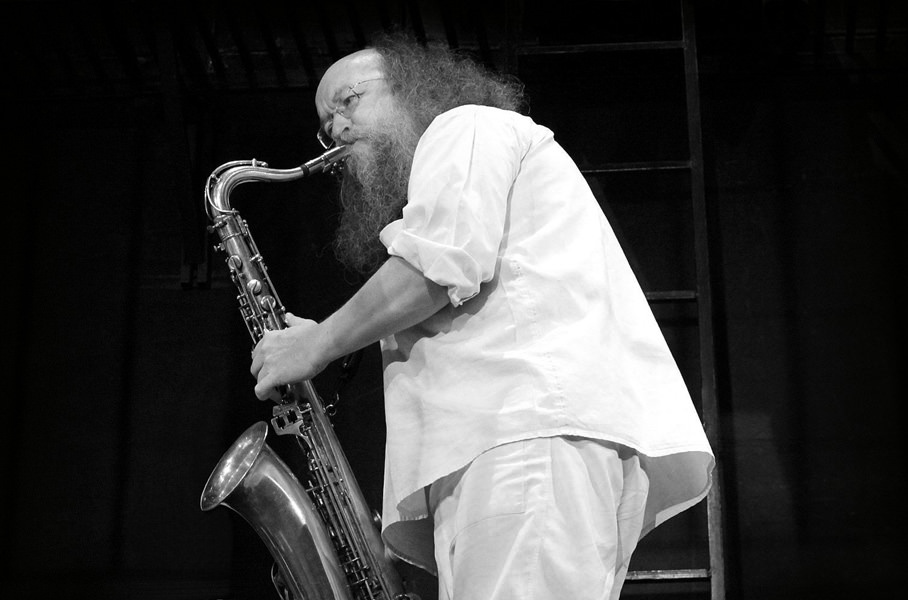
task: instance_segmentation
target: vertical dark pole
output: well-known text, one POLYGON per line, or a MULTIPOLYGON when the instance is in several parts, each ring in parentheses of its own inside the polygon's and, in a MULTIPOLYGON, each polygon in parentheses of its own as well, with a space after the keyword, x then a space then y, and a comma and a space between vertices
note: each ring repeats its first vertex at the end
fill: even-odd
POLYGON ((518 62, 519 56, 519 48, 521 41, 523 10, 523 2, 520 0, 506 0, 505 7, 506 11, 505 20, 505 42, 504 63, 502 71, 514 76, 519 76, 519 66, 518 62))
POLYGON ((721 482, 721 454, 716 392, 717 388, 710 260, 709 253, 707 213, 705 203, 705 185, 699 88, 699 79, 694 8, 693 0, 682 0, 682 13, 689 150, 691 169, 691 187, 697 284, 701 389, 701 408, 706 432, 716 456, 717 464, 713 477, 713 485, 707 498, 708 537, 709 541, 711 598, 715 600, 725 600, 725 577, 723 520, 721 482))
POLYGON ((161 98, 170 151, 170 172, 173 176, 172 196, 178 206, 182 224, 181 234, 183 259, 181 269, 181 283, 184 288, 208 285, 208 256, 204 217, 202 210, 201 192, 195 192, 193 184, 193 162, 179 72, 178 36, 185 35, 184 15, 174 5, 164 3, 155 16, 155 39, 161 76, 161 98))

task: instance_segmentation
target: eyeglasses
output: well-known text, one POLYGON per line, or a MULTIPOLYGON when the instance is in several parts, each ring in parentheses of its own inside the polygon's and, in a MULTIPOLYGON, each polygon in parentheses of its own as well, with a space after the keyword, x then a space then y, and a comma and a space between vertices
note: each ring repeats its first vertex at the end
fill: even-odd
POLYGON ((352 85, 347 88, 348 92, 340 102, 334 108, 329 111, 328 117, 324 124, 318 129, 316 137, 321 145, 326 149, 330 149, 336 143, 330 134, 334 116, 338 114, 348 119, 355 110, 364 92, 359 92, 355 89, 361 84, 386 78, 380 77, 360 81, 352 85))

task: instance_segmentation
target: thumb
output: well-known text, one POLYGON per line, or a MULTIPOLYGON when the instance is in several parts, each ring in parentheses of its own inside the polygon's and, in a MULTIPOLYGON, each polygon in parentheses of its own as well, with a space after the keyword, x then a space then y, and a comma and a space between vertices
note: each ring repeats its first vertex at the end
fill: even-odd
POLYGON ((292 313, 288 311, 289 312, 285 312, 285 320, 288 325, 291 326, 297 325, 305 320, 305 319, 298 317, 292 313))
POLYGON ((257 398, 261 401, 271 400, 276 403, 280 401, 281 397, 279 390, 271 383, 267 379, 259 380, 254 388, 254 392, 257 398))

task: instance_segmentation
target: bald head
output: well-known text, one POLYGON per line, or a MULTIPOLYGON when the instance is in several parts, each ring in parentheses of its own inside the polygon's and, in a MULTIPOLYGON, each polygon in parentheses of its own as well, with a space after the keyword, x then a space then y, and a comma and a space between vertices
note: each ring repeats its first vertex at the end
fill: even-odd
POLYGON ((315 102, 322 133, 341 143, 348 143, 351 128, 369 125, 387 109, 387 102, 390 97, 383 73, 381 55, 373 49, 365 49, 353 53, 339 60, 330 66, 319 83, 316 93, 315 102))
POLYGON ((342 92, 359 81, 382 77, 381 60, 380 55, 374 49, 365 49, 353 53, 337 61, 327 69, 318 86, 315 99, 317 111, 321 120, 335 105, 334 100, 339 90, 342 92))

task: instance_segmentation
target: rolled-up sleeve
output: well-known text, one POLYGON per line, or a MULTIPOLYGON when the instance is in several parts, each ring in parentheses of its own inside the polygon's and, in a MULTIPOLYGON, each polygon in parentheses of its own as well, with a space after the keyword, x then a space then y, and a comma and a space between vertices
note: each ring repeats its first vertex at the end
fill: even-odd
POLYGON ((508 212, 509 194, 527 148, 511 121, 516 114, 486 107, 463 106, 444 113, 435 119, 420 140, 415 153, 408 190, 408 201, 402 212, 402 218, 389 224, 381 233, 381 240, 391 255, 401 257, 437 284, 447 287, 451 304, 458 306, 478 293, 481 284, 493 278, 508 212))

